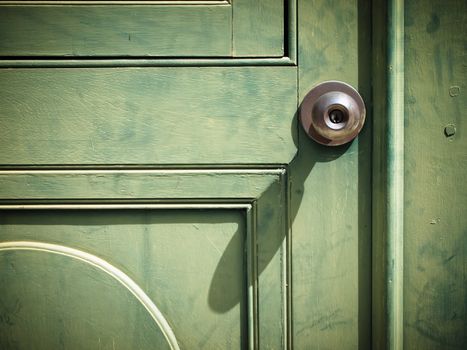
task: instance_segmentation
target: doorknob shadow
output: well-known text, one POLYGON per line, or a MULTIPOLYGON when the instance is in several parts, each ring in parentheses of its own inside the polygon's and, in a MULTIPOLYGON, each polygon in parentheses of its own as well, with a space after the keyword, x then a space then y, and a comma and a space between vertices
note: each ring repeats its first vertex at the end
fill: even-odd
MULTIPOLYGON (((297 120, 298 112, 294 115, 291 131, 293 139, 298 151, 295 157, 287 167, 289 178, 292 183, 292 199, 289 205, 289 211, 288 215, 290 224, 294 221, 301 204, 304 193, 304 183, 316 164, 328 162, 335 160, 345 153, 349 147, 350 143, 346 145, 334 147, 327 147, 316 143, 308 138, 298 125, 297 120)), ((232 286, 230 275, 234 264, 238 264, 238 253, 239 241, 242 240, 241 233, 237 231, 224 251, 213 276, 209 291, 208 302, 211 309, 217 313, 224 313, 229 311, 239 303, 242 309, 246 295, 247 286, 241 291, 239 287, 232 286)), ((262 273, 281 247, 286 234, 285 227, 281 236, 273 237, 270 239, 261 241, 261 261, 258 262, 258 277, 262 273)), ((262 193, 261 198, 266 199, 270 196, 274 196, 277 189, 270 187, 262 193)), ((269 223, 259 223, 266 225, 269 223)))

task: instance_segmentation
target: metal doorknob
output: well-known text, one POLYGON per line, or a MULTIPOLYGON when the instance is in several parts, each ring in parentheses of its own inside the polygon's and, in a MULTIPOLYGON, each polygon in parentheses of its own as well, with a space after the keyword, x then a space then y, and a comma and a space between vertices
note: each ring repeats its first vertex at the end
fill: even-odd
POLYGON ((358 92, 351 86, 345 83, 338 81, 327 81, 316 86, 307 94, 302 102, 300 109, 300 117, 301 123, 305 131, 312 139, 321 144, 329 146, 336 146, 344 144, 354 139, 358 134, 364 125, 366 114, 366 110, 363 100, 358 92))

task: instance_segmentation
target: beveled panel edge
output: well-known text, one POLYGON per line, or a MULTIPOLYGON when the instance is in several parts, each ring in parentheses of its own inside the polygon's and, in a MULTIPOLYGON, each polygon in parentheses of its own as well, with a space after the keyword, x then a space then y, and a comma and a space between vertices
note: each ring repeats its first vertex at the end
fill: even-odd
MULTIPOLYGON (((0 211, 5 210, 124 210, 136 210, 159 209, 166 210, 189 209, 193 210, 210 209, 220 209, 243 210, 245 214, 245 238, 247 305, 248 350, 259 349, 258 331, 259 327, 258 306, 258 284, 256 227, 257 223, 256 216, 256 200, 239 203, 188 203, 157 203, 139 204, 137 200, 131 203, 123 204, 6 204, 0 204, 0 211)), ((0 243, 0 251, 5 250, 30 250, 43 251, 71 257, 89 264, 101 270, 119 282, 132 293, 151 315, 163 333, 172 350, 179 350, 178 342, 170 326, 154 303, 138 285, 127 275, 121 270, 104 260, 92 254, 67 246, 35 241, 6 241, 0 243)))
POLYGON ((297 55, 298 56, 297 49, 298 51, 298 31, 297 8, 297 0, 285 0, 286 9, 284 21, 285 21, 285 32, 284 43, 285 55, 289 60, 291 65, 298 65, 297 55))
POLYGON ((0 58, 0 69, 5 68, 101 68, 124 67, 176 67, 180 66, 193 67, 256 66, 295 66, 297 65, 294 57, 269 58, 218 58, 215 57, 211 58, 131 58, 127 59, 123 58, 105 58, 99 59, 95 58, 75 59, 28 59, 19 58, 17 59, 7 58, 0 58))
POLYGON ((45 252, 73 258, 93 266, 113 278, 129 291, 143 306, 151 316, 162 332, 171 349, 174 350, 179 350, 180 348, 172 329, 163 315, 154 303, 139 285, 124 272, 108 262, 97 256, 80 250, 62 245, 48 243, 35 241, 6 241, 0 243, 0 251, 7 251, 24 250, 45 252))
POLYGON ((171 174, 169 175, 178 174, 250 174, 273 175, 282 175, 286 173, 286 168, 272 168, 232 169, 212 168, 190 169, 185 169, 179 168, 181 169, 34 169, 14 170, 16 169, 8 170, 0 170, 0 175, 38 174, 64 174, 62 175, 71 174, 124 174, 128 173, 147 174, 171 174))
POLYGON ((283 311, 283 316, 282 321, 284 326, 283 335, 283 348, 289 350, 293 349, 292 323, 293 321, 292 306, 292 227, 290 215, 290 206, 291 200, 289 174, 286 170, 280 175, 281 179, 281 188, 284 198, 284 211, 282 228, 285 232, 285 238, 282 243, 281 247, 282 263, 282 275, 283 301, 282 307, 283 311))
POLYGON ((248 319, 248 346, 250 350, 257 349, 259 348, 259 339, 258 332, 259 328, 258 305, 258 280, 257 257, 257 234, 256 229, 257 225, 256 220, 256 202, 252 202, 249 208, 246 209, 246 237, 247 264, 248 312, 247 311, 248 319))
POLYGON ((58 5, 62 6, 71 5, 85 5, 89 6, 98 5, 172 5, 176 6, 181 5, 222 5, 231 4, 231 0, 176 0, 172 1, 168 0, 137 0, 133 1, 129 0, 109 0, 111 1, 98 0, 94 1, 90 0, 59 0, 55 1, 49 0, 36 0, 38 1, 30 0, 21 1, 19 0, 0 0, 0 5, 14 5, 18 6, 39 5, 58 5))
POLYGON ((225 203, 218 203, 214 204, 206 203, 149 203, 139 204, 137 200, 133 203, 127 203, 125 204, 121 203, 109 204, 105 203, 99 204, 77 204, 79 203, 73 204, 66 203, 58 204, 9 204, 0 204, 0 210, 94 210, 111 210, 134 209, 138 210, 153 209, 231 209, 251 209, 251 204, 225 203))

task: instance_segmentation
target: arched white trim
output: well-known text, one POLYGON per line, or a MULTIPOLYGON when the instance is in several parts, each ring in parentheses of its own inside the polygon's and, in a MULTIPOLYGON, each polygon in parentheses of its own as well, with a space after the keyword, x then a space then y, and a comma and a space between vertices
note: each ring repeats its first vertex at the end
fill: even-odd
POLYGON ((0 251, 19 250, 24 250, 41 251, 70 257, 87 263, 103 271, 116 280, 133 294, 141 303, 150 314, 163 333, 172 350, 180 350, 177 340, 170 326, 160 311, 143 290, 127 275, 122 271, 104 260, 96 256, 83 251, 61 245, 30 241, 10 241, 8 242, 0 242, 0 251))

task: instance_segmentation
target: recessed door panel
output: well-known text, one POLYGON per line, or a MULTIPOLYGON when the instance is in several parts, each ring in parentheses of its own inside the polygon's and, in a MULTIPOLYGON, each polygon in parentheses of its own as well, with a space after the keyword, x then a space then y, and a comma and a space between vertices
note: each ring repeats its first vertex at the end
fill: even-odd
POLYGON ((282 57, 284 52, 284 0, 270 0, 258 2, 247 0, 223 1, 209 1, 29 1, 0 1, 0 56, 15 57, 209 57, 282 57))
POLYGON ((60 343, 67 348, 97 348, 98 343, 113 344, 118 348, 142 348, 153 349, 168 348, 160 325, 152 317, 151 310, 145 310, 144 293, 152 301, 171 327, 181 348, 185 349, 202 348, 243 349, 248 341, 247 272, 247 246, 246 223, 243 212, 232 210, 91 210, 22 210, 2 212, 2 222, 0 253, 2 276, 2 293, 5 297, 2 315, 10 322, 2 322, 2 332, 13 345, 16 341, 23 349, 37 341, 44 349, 56 348, 60 343), (120 277, 123 273, 140 288, 141 292, 133 295, 129 283, 120 277))

